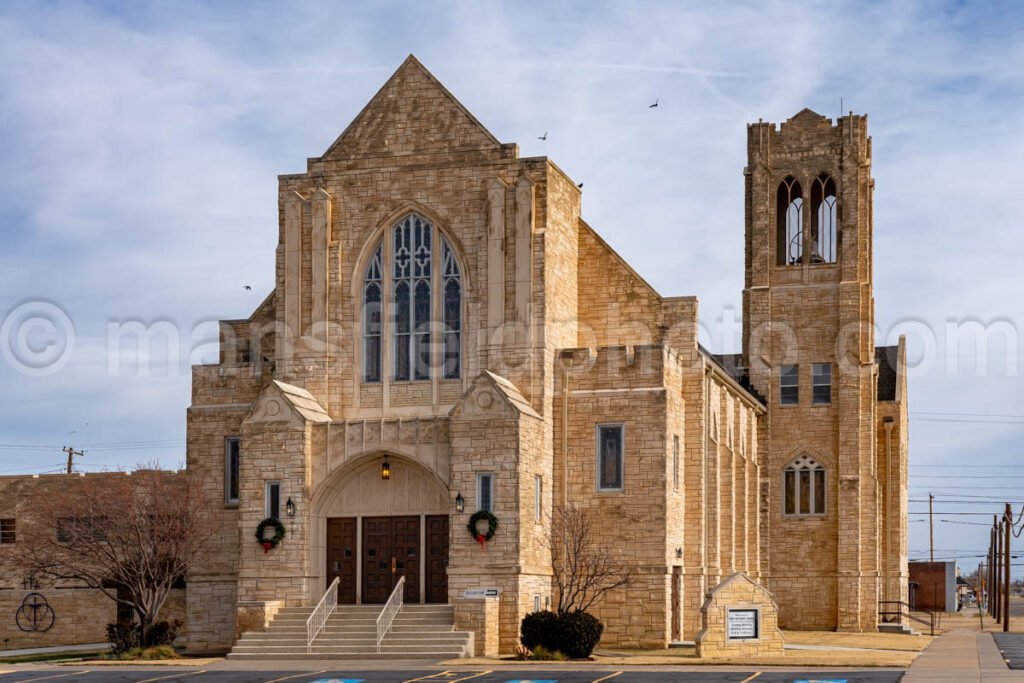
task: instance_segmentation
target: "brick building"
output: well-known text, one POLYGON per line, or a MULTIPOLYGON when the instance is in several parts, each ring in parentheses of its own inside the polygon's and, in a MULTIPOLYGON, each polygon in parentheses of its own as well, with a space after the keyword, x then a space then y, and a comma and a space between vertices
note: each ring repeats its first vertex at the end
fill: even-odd
POLYGON ((697 299, 656 293, 580 216, 581 189, 547 157, 521 158, 516 145, 498 142, 414 57, 409 58, 322 156, 309 159, 306 172, 279 177, 279 230, 275 289, 247 320, 222 321, 220 363, 193 368, 193 402, 188 411, 188 472, 203 481, 222 532, 207 561, 188 576, 188 633, 193 650, 226 648, 245 630, 263 627, 281 607, 313 605, 337 577, 340 603, 382 604, 401 575, 407 603, 453 603, 459 621, 466 588, 500 587, 497 626, 502 652, 514 648, 522 615, 549 604, 552 596, 551 518, 556 505, 583 506, 633 576, 633 584, 597 606, 608 644, 660 647, 697 634, 704 593, 741 570, 774 593, 782 628, 874 630, 879 599, 907 599, 907 412, 903 346, 876 349, 873 335, 871 143, 863 115, 832 121, 805 109, 781 126, 761 122, 748 127, 743 353, 726 356, 709 353, 697 342, 697 299), (466 530, 467 519, 477 509, 491 510, 501 523, 492 541, 481 547, 466 530), (253 534, 266 517, 280 517, 289 532, 280 546, 266 553, 253 534))

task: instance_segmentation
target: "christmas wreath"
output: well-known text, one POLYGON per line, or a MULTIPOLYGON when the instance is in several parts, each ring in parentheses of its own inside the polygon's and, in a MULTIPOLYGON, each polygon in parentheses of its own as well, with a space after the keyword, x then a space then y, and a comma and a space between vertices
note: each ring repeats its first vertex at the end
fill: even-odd
POLYGON ((471 516, 467 524, 467 528, 471 536, 483 547, 485 543, 493 539, 495 532, 500 524, 498 520, 491 512, 484 510, 479 510, 471 516), (480 533, 477 528, 478 521, 487 520, 488 524, 488 528, 486 534, 480 533))
POLYGON ((256 530, 255 535, 257 539, 263 547, 265 554, 271 549, 277 547, 284 538, 286 534, 285 526, 278 520, 274 518, 268 518, 261 521, 256 530), (274 530, 274 534, 269 538, 266 537, 266 529, 271 526, 274 530))

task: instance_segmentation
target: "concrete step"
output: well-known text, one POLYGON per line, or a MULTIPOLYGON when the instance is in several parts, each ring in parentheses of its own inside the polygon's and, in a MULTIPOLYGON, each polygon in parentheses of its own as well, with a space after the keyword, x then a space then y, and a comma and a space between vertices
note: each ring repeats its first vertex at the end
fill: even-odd
POLYGON ((304 648, 301 652, 291 651, 283 652, 269 649, 263 652, 255 653, 238 653, 232 652, 227 655, 227 659, 238 660, 265 660, 269 661, 302 660, 418 660, 435 662, 441 660, 462 658, 468 656, 466 649, 452 650, 423 651, 407 649, 397 652, 369 652, 349 653, 319 652, 307 653, 304 648))
POLYGON ((920 632, 903 624, 895 623, 880 623, 877 630, 881 633, 892 633, 918 636, 920 632))

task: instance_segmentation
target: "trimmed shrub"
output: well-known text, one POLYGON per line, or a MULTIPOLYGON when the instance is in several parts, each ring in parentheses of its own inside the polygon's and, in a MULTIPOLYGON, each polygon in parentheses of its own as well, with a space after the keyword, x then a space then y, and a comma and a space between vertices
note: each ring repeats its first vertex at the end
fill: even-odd
POLYGON ((538 645, 532 650, 531 657, 532 660, 541 661, 564 661, 567 659, 566 655, 561 652, 556 650, 554 651, 549 650, 542 645, 538 645))
POLYGON ((557 638, 558 626, 558 613, 547 611, 538 611, 526 615, 521 622, 521 641, 524 646, 532 651, 538 646, 542 646, 552 649, 557 638))
POLYGON ((183 624, 179 619, 172 622, 162 621, 154 623, 150 628, 145 646, 150 647, 171 646, 177 638, 183 624))
POLYGON ((586 612, 576 611, 562 614, 559 619, 558 637, 559 643, 557 649, 573 660, 589 657, 599 642, 603 631, 603 625, 596 617, 586 612))
POLYGON ((589 657, 599 642, 603 631, 603 624, 591 614, 584 612, 570 612, 562 614, 542 611, 529 614, 522 621, 520 639, 523 645, 532 651, 535 658, 540 658, 537 653, 540 648, 547 654, 558 652, 573 660, 589 657))
POLYGON ((111 646, 111 653, 115 656, 119 656, 139 646, 139 637, 137 625, 131 621, 121 621, 113 623, 108 623, 106 627, 107 639, 111 646))

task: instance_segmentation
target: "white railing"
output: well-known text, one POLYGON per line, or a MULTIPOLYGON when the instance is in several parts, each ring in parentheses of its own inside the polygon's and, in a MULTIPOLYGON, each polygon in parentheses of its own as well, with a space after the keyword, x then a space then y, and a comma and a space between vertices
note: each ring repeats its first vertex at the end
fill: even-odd
POLYGON ((328 619, 337 607, 339 580, 337 576, 330 585, 318 604, 314 609, 307 621, 307 654, 311 653, 312 645, 315 639, 323 629, 326 624, 328 619))
POLYGON ((403 604, 405 576, 402 576, 399 580, 381 611, 377 619, 377 651, 379 654, 381 643, 385 636, 392 626, 394 620, 401 609, 403 604))

